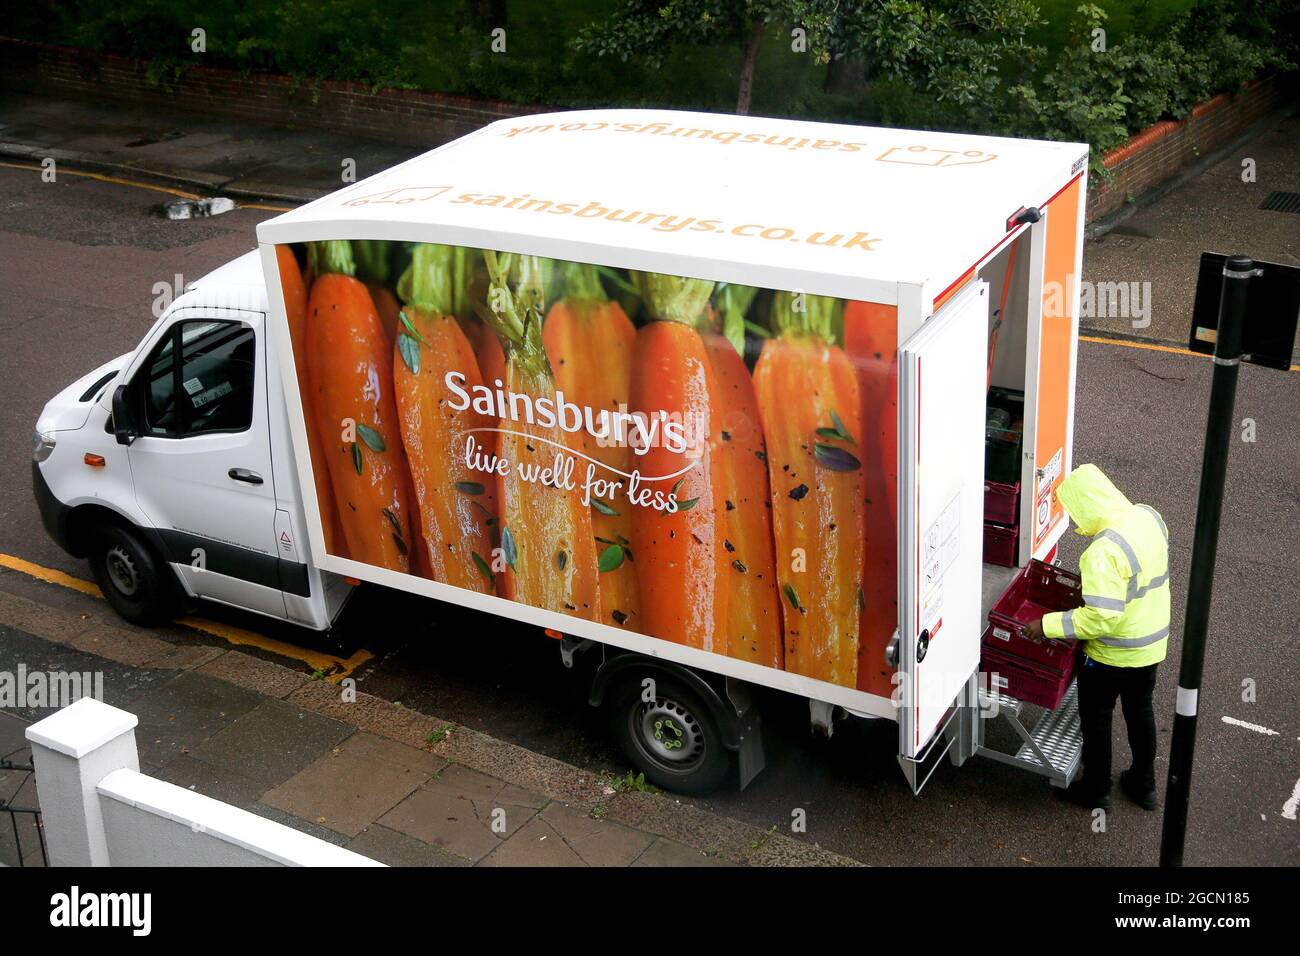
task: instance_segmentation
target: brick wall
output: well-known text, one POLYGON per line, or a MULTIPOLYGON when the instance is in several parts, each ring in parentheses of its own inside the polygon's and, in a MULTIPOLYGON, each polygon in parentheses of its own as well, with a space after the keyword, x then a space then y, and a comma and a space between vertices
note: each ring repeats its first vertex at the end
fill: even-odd
POLYGON ((1295 95, 1295 83, 1291 77, 1273 77, 1265 80, 1251 83, 1235 94, 1221 94, 1195 108, 1189 116, 1179 121, 1161 121, 1135 135, 1124 145, 1109 152, 1103 159, 1108 175, 1094 178, 1089 187, 1087 220, 1091 222, 1121 207, 1125 202, 1162 183, 1207 154, 1225 145, 1270 113, 1280 108, 1295 95))
POLYGON ((146 62, 115 55, 0 37, 0 88, 133 103, 152 103, 274 125, 303 125, 387 141, 432 148, 502 118, 544 111, 547 107, 405 90, 387 89, 375 92, 360 84, 326 81, 315 84, 281 76, 203 67, 188 68, 173 81, 162 84, 149 82, 146 62))

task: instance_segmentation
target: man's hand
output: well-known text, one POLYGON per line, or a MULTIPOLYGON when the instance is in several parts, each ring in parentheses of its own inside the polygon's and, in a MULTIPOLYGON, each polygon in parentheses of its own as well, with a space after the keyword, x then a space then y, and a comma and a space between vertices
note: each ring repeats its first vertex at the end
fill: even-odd
POLYGON ((1041 618, 1026 625, 1025 636, 1031 641, 1037 644, 1042 642, 1045 638, 1042 622, 1041 618))

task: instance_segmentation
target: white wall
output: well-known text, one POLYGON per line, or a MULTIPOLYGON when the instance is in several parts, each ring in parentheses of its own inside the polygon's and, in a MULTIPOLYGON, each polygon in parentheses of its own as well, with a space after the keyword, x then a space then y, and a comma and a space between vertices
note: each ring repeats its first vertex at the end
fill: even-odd
POLYGON ((241 809, 140 773, 134 736, 135 716, 90 698, 84 698, 28 728, 51 865, 66 866, 375 866, 379 863, 241 809))

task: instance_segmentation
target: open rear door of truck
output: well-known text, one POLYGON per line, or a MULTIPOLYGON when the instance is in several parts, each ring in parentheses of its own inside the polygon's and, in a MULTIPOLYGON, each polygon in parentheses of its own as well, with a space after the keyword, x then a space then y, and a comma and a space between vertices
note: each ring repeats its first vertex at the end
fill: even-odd
POLYGON ((978 280, 950 301, 901 347, 900 361, 900 631, 897 699, 900 707, 900 756, 907 761, 922 756, 978 664, 980 658, 984 431, 987 371, 981 358, 987 348, 988 284, 978 280))

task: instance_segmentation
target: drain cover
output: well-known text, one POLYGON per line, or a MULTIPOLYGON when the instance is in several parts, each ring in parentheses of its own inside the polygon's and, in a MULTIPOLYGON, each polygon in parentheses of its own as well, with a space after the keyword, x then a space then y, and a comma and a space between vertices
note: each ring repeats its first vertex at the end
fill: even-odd
POLYGON ((1300 193, 1283 191, 1272 191, 1259 208, 1263 210, 1293 213, 1300 213, 1300 193))
POLYGON ((177 220, 215 216, 231 211, 236 207, 234 201, 225 197, 214 197, 197 200, 181 199, 166 203, 164 209, 168 219, 177 220))

